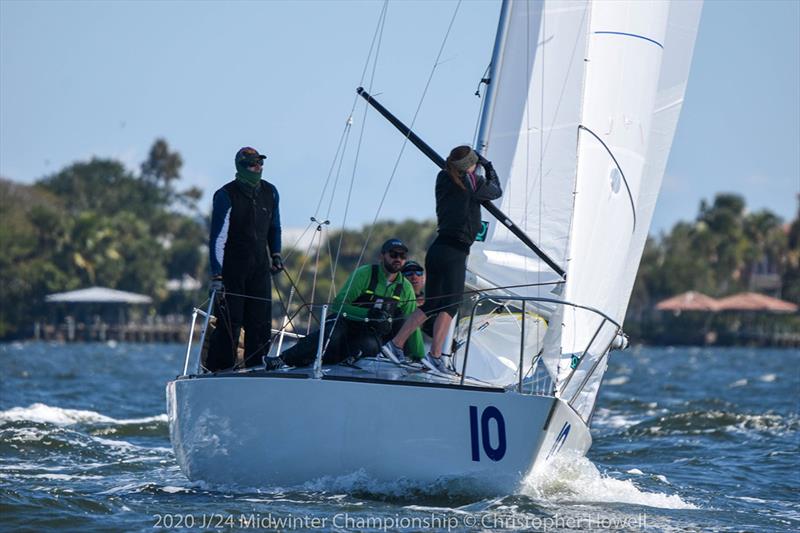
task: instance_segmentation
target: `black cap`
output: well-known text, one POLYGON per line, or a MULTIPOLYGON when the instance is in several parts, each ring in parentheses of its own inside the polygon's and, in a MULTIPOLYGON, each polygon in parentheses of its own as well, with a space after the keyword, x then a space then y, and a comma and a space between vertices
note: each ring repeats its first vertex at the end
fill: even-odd
POLYGON ((386 253, 391 250, 396 249, 400 249, 405 252, 409 252, 407 246, 400 240, 396 238, 392 238, 383 243, 381 249, 381 253, 386 253))
POLYGON ((267 158, 263 155, 258 152, 258 151, 251 147, 242 147, 237 153, 235 157, 235 163, 238 169, 239 166, 248 167, 260 162, 267 158))
POLYGON ((413 260, 408 260, 405 264, 401 271, 403 273, 410 271, 424 271, 424 267, 418 262, 413 260))

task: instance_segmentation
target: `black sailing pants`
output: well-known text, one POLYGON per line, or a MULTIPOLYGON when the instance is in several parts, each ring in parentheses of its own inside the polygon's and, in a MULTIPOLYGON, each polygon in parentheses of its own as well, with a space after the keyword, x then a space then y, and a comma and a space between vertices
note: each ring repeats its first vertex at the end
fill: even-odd
POLYGON ((233 367, 235 363, 240 329, 244 328, 245 336, 244 367, 252 367, 262 364, 262 357, 268 354, 270 348, 272 307, 271 294, 271 276, 268 260, 251 267, 237 271, 232 268, 223 272, 223 282, 225 289, 222 295, 217 294, 215 313, 217 318, 216 327, 212 335, 207 359, 204 365, 212 372, 233 367))
MULTIPOLYGON (((395 320, 391 331, 385 335, 378 334, 370 327, 363 323, 342 318, 337 321, 333 316, 326 321, 325 335, 328 345, 323 357, 323 364, 337 364, 350 358, 357 358, 376 355, 380 352, 381 346, 398 332, 404 320, 395 320)), ((281 358, 289 366, 303 367, 311 365, 315 361, 319 339, 319 330, 298 341, 292 348, 282 351, 281 358)))

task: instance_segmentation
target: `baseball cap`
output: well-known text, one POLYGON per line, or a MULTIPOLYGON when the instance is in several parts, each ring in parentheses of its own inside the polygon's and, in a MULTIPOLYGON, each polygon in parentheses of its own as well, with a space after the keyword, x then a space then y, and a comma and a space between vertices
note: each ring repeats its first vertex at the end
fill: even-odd
POLYGON ((416 261, 412 260, 408 260, 405 264, 401 271, 403 273, 414 271, 420 271, 424 272, 424 267, 416 261))
POLYGON ((386 253, 391 250, 396 249, 400 249, 405 252, 409 252, 407 246, 400 240, 396 238, 392 238, 383 243, 381 249, 381 253, 386 253))
POLYGON ((235 157, 235 163, 237 166, 242 166, 247 167, 260 162, 267 158, 259 153, 258 151, 251 147, 242 147, 237 153, 235 157))

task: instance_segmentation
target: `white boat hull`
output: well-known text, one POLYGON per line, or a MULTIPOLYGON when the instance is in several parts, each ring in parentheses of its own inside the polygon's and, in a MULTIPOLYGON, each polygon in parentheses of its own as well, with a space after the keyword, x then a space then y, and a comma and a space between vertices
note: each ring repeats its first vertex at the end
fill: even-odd
POLYGON ((467 388, 416 383, 327 378, 321 380, 262 372, 181 378, 167 384, 167 396, 170 436, 180 468, 190 480, 200 480, 213 484, 255 487, 296 485, 326 476, 336 477, 361 472, 378 481, 404 480, 424 487, 438 481, 463 480, 482 493, 512 493, 532 469, 552 456, 569 450, 584 454, 592 442, 587 427, 565 403, 552 397, 532 396, 494 389, 467 388))

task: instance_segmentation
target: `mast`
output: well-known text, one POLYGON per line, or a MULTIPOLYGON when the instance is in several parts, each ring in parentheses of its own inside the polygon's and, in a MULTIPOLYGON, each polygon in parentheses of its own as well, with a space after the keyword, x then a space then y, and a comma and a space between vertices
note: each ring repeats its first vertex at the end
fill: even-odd
POLYGON ((486 83, 486 90, 480 120, 479 131, 477 140, 476 151, 484 155, 488 145, 489 127, 494 109, 494 102, 496 93, 494 80, 502 62, 503 58, 508 28, 508 23, 511 0, 503 0, 501 7, 494 47, 490 64, 489 74, 486 83))

